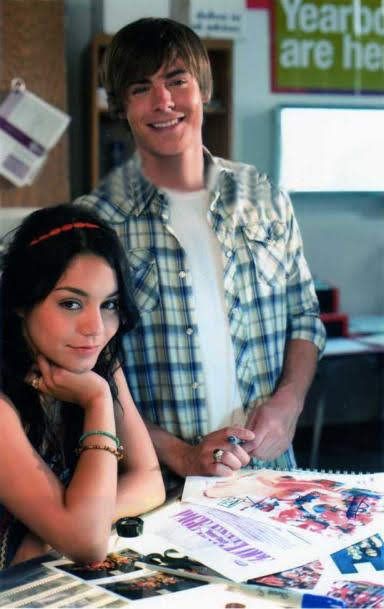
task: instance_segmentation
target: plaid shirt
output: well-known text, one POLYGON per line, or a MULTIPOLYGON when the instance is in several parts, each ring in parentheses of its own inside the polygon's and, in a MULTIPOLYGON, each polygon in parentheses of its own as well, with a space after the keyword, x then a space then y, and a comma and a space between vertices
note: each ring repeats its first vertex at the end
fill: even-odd
MULTIPOLYGON (((219 242, 222 253, 224 288, 230 331, 233 343, 238 383, 244 409, 265 400, 274 390, 282 371, 286 341, 290 339, 304 339, 314 342, 321 352, 324 346, 325 334, 319 318, 318 304, 309 270, 303 255, 301 238, 289 198, 272 187, 266 176, 258 173, 254 167, 213 157, 205 150, 207 185, 211 197, 207 220, 219 242)), ((193 288, 185 254, 168 223, 168 200, 141 174, 139 158, 135 157, 111 173, 96 190, 76 201, 91 206, 116 229, 125 247, 133 277, 136 301, 142 320, 125 338, 125 373, 134 400, 144 417, 175 435, 191 442, 208 432, 208 420, 203 373, 193 298, 193 288)), ((294 466, 293 452, 289 451, 273 464, 280 468, 294 466)))

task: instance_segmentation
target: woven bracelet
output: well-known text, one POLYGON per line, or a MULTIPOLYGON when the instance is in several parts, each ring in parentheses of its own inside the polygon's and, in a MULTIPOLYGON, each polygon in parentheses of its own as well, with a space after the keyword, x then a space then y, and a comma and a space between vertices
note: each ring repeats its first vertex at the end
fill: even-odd
POLYGON ((119 448, 121 444, 119 438, 113 434, 109 432, 100 430, 92 430, 82 434, 79 439, 79 444, 80 444, 88 437, 92 435, 99 435, 107 437, 114 441, 117 449, 119 448))
POLYGON ((107 451, 114 455, 117 459, 119 462, 123 457, 123 448, 120 444, 119 448, 115 449, 107 445, 103 445, 93 444, 91 445, 85 445, 78 448, 75 451, 76 454, 81 455, 81 453, 87 450, 94 449, 98 449, 107 451))

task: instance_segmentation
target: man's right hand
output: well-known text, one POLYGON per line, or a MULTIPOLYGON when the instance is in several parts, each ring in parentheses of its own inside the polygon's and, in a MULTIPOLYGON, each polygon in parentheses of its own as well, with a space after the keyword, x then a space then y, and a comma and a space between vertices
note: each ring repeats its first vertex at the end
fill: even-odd
MULTIPOLYGON (((176 471, 180 476, 196 475, 230 476, 235 471, 248 464, 250 460, 250 457, 244 448, 238 444, 231 444, 228 440, 229 436, 234 436, 241 440, 248 442, 254 440, 254 434, 251 430, 240 427, 224 427, 203 437, 199 444, 194 446, 184 443, 179 448, 177 456, 178 461, 176 471), (219 451, 219 460, 215 462, 214 451, 222 450, 222 455, 219 451)), ((169 464, 173 470, 175 464, 169 464)))

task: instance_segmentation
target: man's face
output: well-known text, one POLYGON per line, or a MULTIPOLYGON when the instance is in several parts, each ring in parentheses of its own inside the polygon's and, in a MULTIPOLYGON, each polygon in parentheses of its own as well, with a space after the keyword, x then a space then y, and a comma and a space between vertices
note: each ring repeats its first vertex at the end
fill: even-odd
POLYGON ((175 59, 175 61, 163 66, 154 74, 142 81, 130 85, 127 92, 126 101, 126 116, 133 134, 137 148, 143 158, 181 155, 186 152, 195 149, 200 153, 202 142, 201 132, 203 116, 203 100, 197 80, 186 69, 182 59, 175 59))

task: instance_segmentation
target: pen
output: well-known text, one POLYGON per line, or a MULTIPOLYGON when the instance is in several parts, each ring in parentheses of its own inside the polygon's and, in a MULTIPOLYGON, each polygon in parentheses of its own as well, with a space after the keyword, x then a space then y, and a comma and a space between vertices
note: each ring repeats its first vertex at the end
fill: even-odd
POLYGON ((227 437, 227 440, 230 444, 235 445, 240 445, 245 443, 245 441, 241 439, 234 435, 231 435, 227 437))
POLYGON ((182 569, 174 569, 138 561, 134 563, 140 567, 173 575, 190 579, 203 581, 209 583, 214 583, 225 584, 231 588, 245 591, 253 594, 258 597, 273 601, 280 601, 279 606, 290 608, 305 609, 317 609, 337 607, 346 607, 345 603, 341 600, 328 596, 311 594, 285 588, 275 588, 267 586, 235 582, 223 577, 203 575, 196 574, 182 569))

